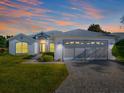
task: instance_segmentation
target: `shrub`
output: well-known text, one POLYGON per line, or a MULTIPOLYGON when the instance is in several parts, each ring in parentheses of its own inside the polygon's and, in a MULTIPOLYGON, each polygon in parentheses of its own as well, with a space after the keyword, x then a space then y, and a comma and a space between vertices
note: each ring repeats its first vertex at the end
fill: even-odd
POLYGON ((42 55, 38 60, 40 62, 44 62, 43 57, 42 55))
POLYGON ((7 53, 7 49, 4 48, 0 48, 0 55, 4 55, 3 54, 7 53))
POLYGON ((49 55, 43 55, 45 56, 40 56, 42 57, 38 59, 38 61, 43 62, 50 62, 54 61, 54 60, 53 56, 49 55))
POLYGON ((53 61, 53 56, 49 55, 47 55, 43 56, 44 63, 45 62, 49 62, 53 61))
POLYGON ((57 60, 55 61, 59 61, 59 62, 63 60, 60 58, 57 60))
POLYGON ((49 55, 54 57, 54 52, 46 52, 41 55, 45 56, 43 55, 49 55))
POLYGON ((119 60, 124 58, 124 40, 122 40, 118 42, 113 46, 112 50, 112 54, 118 59, 119 59, 119 60))
POLYGON ((34 57, 34 55, 28 55, 23 58, 24 59, 30 59, 34 57))

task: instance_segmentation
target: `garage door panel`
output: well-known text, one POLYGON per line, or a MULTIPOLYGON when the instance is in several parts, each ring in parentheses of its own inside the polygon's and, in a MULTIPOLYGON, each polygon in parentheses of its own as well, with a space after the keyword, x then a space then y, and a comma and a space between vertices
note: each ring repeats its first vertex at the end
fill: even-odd
POLYGON ((96 49, 96 59, 107 59, 107 47, 99 47, 97 48, 96 49))
POLYGON ((83 60, 85 57, 85 49, 83 48, 75 48, 75 57, 73 57, 77 60, 83 60))
POLYGON ((73 60, 71 59, 75 60, 73 59, 78 60, 85 60, 83 59, 88 60, 103 60, 101 59, 107 60, 108 56, 108 41, 104 40, 78 40, 80 41, 76 40, 71 40, 67 41, 69 40, 64 40, 64 48, 63 52, 64 50, 63 56, 64 54, 63 58, 67 60, 73 60))
POLYGON ((74 48, 64 48, 64 55, 63 53, 64 60, 70 60, 74 58, 74 48))
POLYGON ((94 47, 88 47, 90 48, 86 48, 86 59, 89 60, 94 60, 95 59, 95 55, 96 51, 94 47))

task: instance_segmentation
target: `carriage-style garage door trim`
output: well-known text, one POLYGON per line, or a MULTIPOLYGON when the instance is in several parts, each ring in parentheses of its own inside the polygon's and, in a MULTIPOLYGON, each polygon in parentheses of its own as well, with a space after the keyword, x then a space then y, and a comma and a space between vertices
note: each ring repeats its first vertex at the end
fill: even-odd
POLYGON ((63 50, 63 60, 107 60, 108 58, 108 41, 106 40, 69 40, 71 39, 67 40, 68 39, 64 40, 63 41, 63 47, 64 45, 63 50))

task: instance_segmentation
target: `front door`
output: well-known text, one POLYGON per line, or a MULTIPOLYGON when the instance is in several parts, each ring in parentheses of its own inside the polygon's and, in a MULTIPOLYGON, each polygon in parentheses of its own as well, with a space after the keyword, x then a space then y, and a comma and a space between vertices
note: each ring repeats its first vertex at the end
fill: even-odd
POLYGON ((41 45, 40 43, 40 52, 46 52, 46 44, 42 43, 41 45))

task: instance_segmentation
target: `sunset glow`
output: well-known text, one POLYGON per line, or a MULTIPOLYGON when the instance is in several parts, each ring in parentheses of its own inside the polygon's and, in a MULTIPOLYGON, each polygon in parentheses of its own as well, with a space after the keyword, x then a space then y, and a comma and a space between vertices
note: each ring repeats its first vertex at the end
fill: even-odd
POLYGON ((0 0, 0 34, 3 35, 11 35, 20 33, 24 33, 29 34, 38 32, 43 31, 57 30, 62 31, 66 31, 79 28, 83 29, 87 29, 90 24, 100 24, 104 31, 105 30, 111 32, 124 32, 124 29, 120 29, 120 19, 124 14, 124 0, 52 0, 54 1, 50 0, 0 0))

